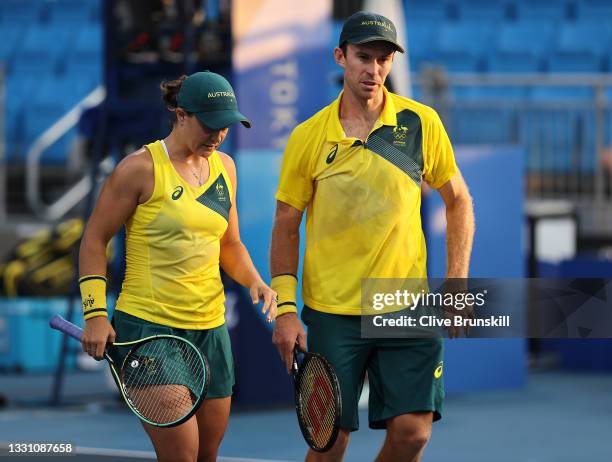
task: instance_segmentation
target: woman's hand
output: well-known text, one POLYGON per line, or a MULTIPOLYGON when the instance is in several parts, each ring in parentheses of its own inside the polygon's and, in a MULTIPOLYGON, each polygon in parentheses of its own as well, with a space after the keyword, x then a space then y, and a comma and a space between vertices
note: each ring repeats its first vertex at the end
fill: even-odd
POLYGON ((103 359, 103 356, 106 345, 114 342, 116 337, 115 331, 108 320, 105 316, 98 316, 85 321, 85 327, 81 342, 84 351, 90 356, 97 360, 103 359))
POLYGON ((270 287, 260 280, 252 284, 249 289, 253 304, 263 302, 262 313, 267 313, 266 319, 269 323, 275 320, 277 311, 277 294, 270 287))

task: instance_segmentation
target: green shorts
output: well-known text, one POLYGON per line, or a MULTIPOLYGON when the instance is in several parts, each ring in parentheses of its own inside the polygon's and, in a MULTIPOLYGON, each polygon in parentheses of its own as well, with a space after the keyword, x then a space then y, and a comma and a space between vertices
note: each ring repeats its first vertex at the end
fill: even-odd
POLYGON ((308 328, 308 350, 323 355, 334 367, 338 376, 342 397, 341 427, 354 431, 359 428, 358 403, 367 371, 370 389, 369 400, 369 427, 376 429, 386 428, 386 420, 399 415, 415 412, 433 412, 434 421, 441 419, 444 397, 443 372, 443 340, 438 338, 419 339, 411 338, 361 338, 361 316, 337 315, 320 312, 305 306, 302 312, 302 319, 308 328))
MULTIPOLYGON (((219 398, 231 396, 235 380, 233 359, 229 334, 225 324, 213 329, 201 330, 191 330, 175 328, 150 322, 120 311, 115 311, 112 320, 118 342, 126 342, 154 335, 165 334, 173 335, 184 338, 199 348, 208 361, 210 373, 207 398, 219 398)), ((109 349, 110 356, 120 364, 123 359, 118 350, 109 349)))

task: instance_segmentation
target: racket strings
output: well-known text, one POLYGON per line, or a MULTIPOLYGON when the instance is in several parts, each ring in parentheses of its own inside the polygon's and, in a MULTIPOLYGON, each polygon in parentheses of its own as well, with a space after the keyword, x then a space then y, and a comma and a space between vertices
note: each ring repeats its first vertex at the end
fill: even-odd
POLYGON ((334 384, 327 369, 323 363, 315 358, 311 358, 302 365, 303 371, 298 385, 300 396, 300 414, 305 427, 308 431, 312 440, 316 447, 324 448, 333 436, 338 412, 334 391, 334 384))
POLYGON ((202 393, 206 373, 199 354, 191 345, 178 339, 168 338, 163 338, 150 341, 133 350, 126 359, 123 369, 123 381, 126 395, 136 411, 149 421, 161 424, 167 424, 178 420, 190 412, 202 393))

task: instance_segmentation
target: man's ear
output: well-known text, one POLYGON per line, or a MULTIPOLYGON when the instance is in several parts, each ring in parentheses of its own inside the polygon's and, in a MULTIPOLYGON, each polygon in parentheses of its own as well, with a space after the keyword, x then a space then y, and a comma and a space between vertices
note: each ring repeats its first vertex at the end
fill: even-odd
POLYGON ((344 68, 346 63, 346 58, 342 49, 338 47, 335 47, 333 51, 334 53, 334 57, 337 64, 344 68))

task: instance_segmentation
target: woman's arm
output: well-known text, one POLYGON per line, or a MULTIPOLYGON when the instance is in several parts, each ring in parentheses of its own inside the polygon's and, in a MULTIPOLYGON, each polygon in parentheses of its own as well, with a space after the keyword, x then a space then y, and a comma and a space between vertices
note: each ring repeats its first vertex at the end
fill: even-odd
MULTIPOLYGON (((109 241, 134 212, 138 204, 147 200, 152 193, 154 184, 153 171, 153 163, 149 153, 143 148, 122 160, 105 183, 87 225, 81 242, 79 256, 79 273, 80 277, 95 275, 100 276, 106 276, 107 265, 106 250, 109 241)), ((86 321, 82 343, 84 351, 97 359, 101 359, 107 343, 115 341, 115 333, 103 312, 99 316, 91 317, 86 321)), ((105 293, 100 296, 105 298, 105 293)))
POLYGON ((228 227, 221 240, 220 263, 224 271, 233 279, 240 284, 249 289, 253 303, 264 302, 262 309, 263 313, 269 312, 267 318, 270 323, 276 317, 276 293, 265 284, 256 269, 246 248, 240 238, 236 198, 237 178, 235 165, 231 157, 223 153, 219 153, 233 186, 232 206, 230 210, 228 227))

